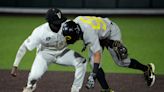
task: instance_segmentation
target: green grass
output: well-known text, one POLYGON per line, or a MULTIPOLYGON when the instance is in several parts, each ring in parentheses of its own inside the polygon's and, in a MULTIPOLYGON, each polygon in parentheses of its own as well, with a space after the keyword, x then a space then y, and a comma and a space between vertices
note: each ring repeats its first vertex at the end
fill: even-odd
MULTIPOLYGON (((163 67, 164 63, 163 59, 164 55, 163 50, 164 52, 164 30, 163 32, 164 26, 164 17, 149 17, 145 16, 147 17, 111 17, 110 19, 117 23, 122 31, 122 33, 123 41, 128 49, 130 57, 136 58, 138 60, 142 63, 145 64, 152 62, 156 65, 156 73, 159 74, 164 74, 164 69, 163 67)), ((45 22, 44 17, 42 16, 2 16, 1 14, 0 19, 0 41, 1 45, 0 52, 0 69, 11 69, 13 63, 15 58, 16 53, 18 49, 21 44, 25 39, 25 38, 29 36, 34 28, 45 22)), ((111 58, 110 54, 105 50, 103 55, 102 62, 103 67, 105 71, 106 72, 127 73, 142 73, 139 71, 133 70, 131 69, 123 68, 116 65, 111 58)), ((33 61, 35 57, 35 51, 31 51, 33 52, 27 52, 27 53, 20 64, 19 68, 24 70, 29 69, 30 69, 33 61)), ((72 67, 68 67, 57 65, 51 65, 48 70, 63 71, 72 71, 73 69, 72 67)), ((77 51, 81 51, 82 45, 81 41, 76 43, 78 44, 69 46, 69 48, 71 48, 77 51)), ((86 57, 87 57, 87 52, 83 53, 79 52, 86 57)), ((90 71, 90 68, 88 64, 88 69, 86 70, 90 71)))

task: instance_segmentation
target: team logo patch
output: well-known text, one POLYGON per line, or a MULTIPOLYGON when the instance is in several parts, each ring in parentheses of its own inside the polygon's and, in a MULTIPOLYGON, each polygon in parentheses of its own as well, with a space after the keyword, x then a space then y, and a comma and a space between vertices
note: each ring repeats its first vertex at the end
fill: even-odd
POLYGON ((49 41, 51 38, 52 37, 46 37, 46 41, 49 41))

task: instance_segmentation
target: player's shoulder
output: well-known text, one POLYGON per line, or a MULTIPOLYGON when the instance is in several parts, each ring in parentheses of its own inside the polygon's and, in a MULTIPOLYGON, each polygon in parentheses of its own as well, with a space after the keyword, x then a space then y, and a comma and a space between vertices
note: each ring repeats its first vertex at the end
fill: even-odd
POLYGON ((34 32, 41 32, 47 29, 49 25, 48 25, 47 21, 46 23, 40 25, 34 29, 34 32))
POLYGON ((44 34, 44 30, 47 28, 48 24, 49 23, 46 23, 42 24, 35 28, 34 29, 32 33, 33 36, 38 36, 36 37, 43 35, 44 34))
POLYGON ((80 22, 78 21, 83 17, 85 16, 78 16, 72 21, 76 22, 80 22))
POLYGON ((78 19, 83 16, 77 16, 77 18, 76 16, 74 20, 78 19))
POLYGON ((43 24, 42 24, 35 28, 37 30, 43 30, 47 28, 49 26, 47 22, 43 24))

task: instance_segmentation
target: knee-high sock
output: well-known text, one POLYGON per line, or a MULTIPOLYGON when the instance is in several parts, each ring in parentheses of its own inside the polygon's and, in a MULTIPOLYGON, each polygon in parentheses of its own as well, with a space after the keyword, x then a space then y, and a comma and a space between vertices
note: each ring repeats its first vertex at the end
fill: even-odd
POLYGON ((97 76, 96 76, 98 81, 99 81, 100 84, 103 89, 109 89, 108 83, 107 82, 105 78, 105 74, 102 68, 99 68, 98 73, 97 71, 97 76))
POLYGON ((131 62, 129 66, 128 67, 133 69, 137 69, 143 71, 144 72, 149 68, 147 66, 142 64, 136 60, 135 59, 131 59, 131 62))

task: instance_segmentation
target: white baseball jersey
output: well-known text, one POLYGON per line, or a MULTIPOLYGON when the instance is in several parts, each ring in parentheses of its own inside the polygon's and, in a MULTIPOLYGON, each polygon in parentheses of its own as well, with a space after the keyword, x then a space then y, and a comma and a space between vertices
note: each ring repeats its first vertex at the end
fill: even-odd
POLYGON ((111 32, 110 31, 110 27, 111 21, 109 19, 105 18, 90 16, 80 16, 74 19, 74 21, 80 25, 81 29, 82 30, 84 34, 83 33, 83 37, 85 44, 89 43, 90 44, 90 48, 93 53, 99 51, 97 50, 101 50, 100 44, 99 43, 99 39, 102 39, 110 36, 111 32))
MULTIPOLYGON (((14 66, 18 67, 19 64, 21 60, 25 54, 27 50, 27 49, 31 51, 32 50, 35 48, 37 48, 38 52, 37 53, 34 61, 29 75, 27 84, 27 88, 33 88, 33 90, 34 90, 36 86, 36 83, 31 85, 32 81, 37 80, 45 73, 48 68, 49 65, 53 63, 54 63, 67 66, 74 66, 75 68, 75 73, 74 80, 72 85, 71 92, 79 92, 82 86, 86 70, 86 66, 85 57, 84 59, 81 55, 74 51, 69 49, 66 47, 67 45, 65 38, 62 34, 62 31, 60 28, 59 32, 56 33, 51 30, 48 23, 45 23, 35 29, 34 30, 32 33, 24 42, 20 47, 17 53, 15 61, 13 65, 14 66)), ((61 27, 62 29, 63 24, 62 23, 61 27)))
MULTIPOLYGON (((86 45, 88 42, 90 46, 89 51, 90 51, 89 55, 90 54, 91 63, 93 66, 94 59, 93 54, 98 51, 102 52, 99 40, 107 38, 111 40, 117 40, 121 42, 122 42, 121 37, 121 33, 119 28, 116 23, 115 23, 111 21, 107 18, 104 18, 92 16, 79 16, 74 19, 75 22, 79 24, 83 33, 83 39, 86 45)), ((116 54, 113 50, 112 48, 108 48, 109 53, 111 53, 112 57, 117 64, 123 66, 128 66, 130 62, 129 56, 127 59, 126 59, 122 61, 119 60, 116 54), (122 63, 123 62, 125 63, 122 63)))
POLYGON ((46 23, 36 28, 33 32, 28 38, 25 42, 26 47, 30 50, 32 50, 37 47, 40 50, 52 51, 56 51, 61 50, 66 47, 66 44, 67 46, 64 36, 60 33, 62 32, 56 33, 52 31, 51 30, 48 23, 46 23))

